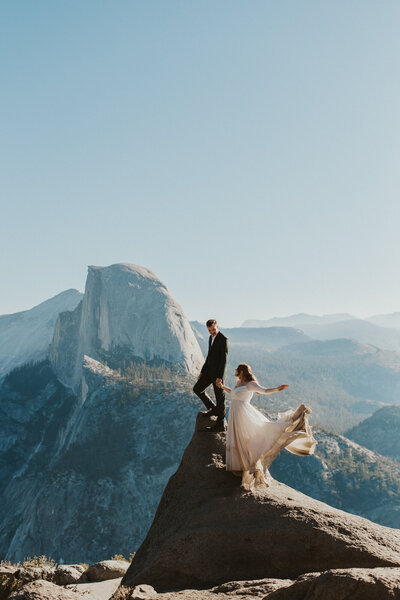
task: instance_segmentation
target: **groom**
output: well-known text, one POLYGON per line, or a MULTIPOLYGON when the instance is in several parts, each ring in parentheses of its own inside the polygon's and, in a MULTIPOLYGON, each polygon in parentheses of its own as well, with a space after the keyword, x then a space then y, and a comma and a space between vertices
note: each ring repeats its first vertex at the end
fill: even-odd
POLYGON ((208 346, 208 353, 204 364, 198 377, 198 382, 194 385, 193 390, 203 402, 208 410, 204 414, 208 416, 217 415, 217 420, 214 426, 209 428, 210 431, 224 431, 225 405, 225 392, 215 384, 223 381, 225 375, 228 352, 228 340, 226 336, 219 331, 218 325, 216 319, 210 319, 205 323, 210 334, 208 346), (216 406, 211 400, 209 396, 205 393, 206 388, 212 383, 216 400, 216 406))

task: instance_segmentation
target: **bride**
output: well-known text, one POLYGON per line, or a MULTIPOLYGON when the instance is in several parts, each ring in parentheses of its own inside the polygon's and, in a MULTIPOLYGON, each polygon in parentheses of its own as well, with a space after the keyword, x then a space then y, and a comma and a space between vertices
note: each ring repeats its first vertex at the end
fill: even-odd
POLYGON ((289 387, 285 384, 275 388, 264 388, 259 385, 249 365, 243 363, 238 365, 235 371, 237 382, 232 390, 218 381, 217 385, 231 395, 226 442, 226 469, 237 474, 242 474, 242 487, 250 490, 253 486, 268 485, 272 479, 269 473, 268 468, 279 453, 284 448, 294 454, 304 456, 314 454, 316 443, 307 419, 312 410, 301 403, 296 410, 288 410, 283 413, 278 413, 278 421, 271 421, 249 403, 254 394, 271 394, 289 387))

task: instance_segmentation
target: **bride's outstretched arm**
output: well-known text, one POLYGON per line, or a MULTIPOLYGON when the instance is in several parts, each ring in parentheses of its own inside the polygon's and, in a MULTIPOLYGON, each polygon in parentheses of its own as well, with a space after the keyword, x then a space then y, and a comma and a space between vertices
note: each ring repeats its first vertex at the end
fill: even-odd
POLYGON ((273 388, 267 388, 266 392, 267 394, 271 394, 276 392, 281 391, 288 387, 290 387, 286 384, 273 388))
POLYGON ((272 394, 282 390, 288 387, 288 385, 283 385, 273 388, 264 388, 254 381, 252 381, 248 383, 247 388, 257 393, 266 394, 272 394))

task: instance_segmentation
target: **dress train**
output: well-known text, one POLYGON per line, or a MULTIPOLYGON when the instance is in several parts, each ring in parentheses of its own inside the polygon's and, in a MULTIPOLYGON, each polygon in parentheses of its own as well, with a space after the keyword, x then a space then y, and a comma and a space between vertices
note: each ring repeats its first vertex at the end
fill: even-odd
POLYGON ((308 456, 313 454, 317 443, 313 436, 311 427, 308 420, 311 409, 301 403, 295 411, 291 409, 278 414, 278 421, 271 421, 249 402, 255 392, 266 393, 265 389, 252 380, 245 385, 234 388, 231 393, 231 403, 229 412, 226 445, 226 469, 242 477, 242 487, 249 490, 255 487, 271 485, 272 478, 269 472, 269 467, 283 448, 299 456, 308 456))

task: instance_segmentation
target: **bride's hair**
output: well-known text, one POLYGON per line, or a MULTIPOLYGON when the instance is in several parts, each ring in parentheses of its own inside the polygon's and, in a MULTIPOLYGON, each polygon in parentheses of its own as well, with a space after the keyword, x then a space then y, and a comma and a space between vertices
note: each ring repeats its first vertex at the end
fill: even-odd
POLYGON ((247 382, 252 381, 256 381, 256 378, 252 372, 251 368, 248 364, 242 363, 237 366, 237 368, 238 374, 241 379, 247 382))

